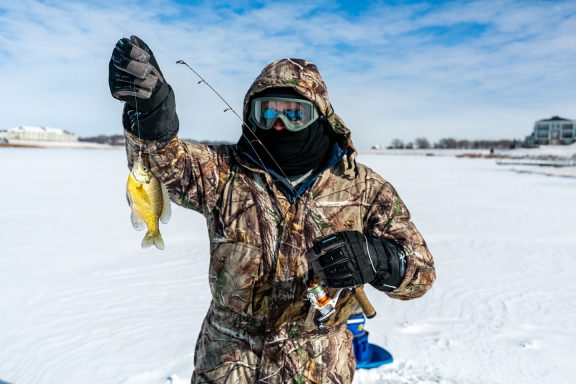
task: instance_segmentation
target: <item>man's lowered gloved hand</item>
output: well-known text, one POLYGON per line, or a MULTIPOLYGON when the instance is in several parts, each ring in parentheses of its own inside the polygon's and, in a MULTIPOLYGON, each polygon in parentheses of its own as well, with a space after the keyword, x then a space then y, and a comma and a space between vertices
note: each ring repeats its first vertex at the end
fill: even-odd
POLYGON ((123 38, 118 41, 113 51, 109 66, 109 86, 113 97, 119 100, 124 101, 132 106, 138 105, 138 109, 147 112, 159 105, 168 93, 168 88, 165 84, 164 78, 156 60, 151 50, 141 39, 136 36, 132 36, 129 38, 123 38), (135 100, 136 97, 141 100, 135 100))
POLYGON ((388 292, 394 290, 401 282, 405 272, 404 250, 394 242, 383 239, 375 239, 369 238, 357 231, 342 231, 314 240, 313 252, 307 254, 308 260, 315 272, 319 274, 320 278, 327 286, 335 288, 347 288, 367 283, 371 283, 377 289, 388 292))

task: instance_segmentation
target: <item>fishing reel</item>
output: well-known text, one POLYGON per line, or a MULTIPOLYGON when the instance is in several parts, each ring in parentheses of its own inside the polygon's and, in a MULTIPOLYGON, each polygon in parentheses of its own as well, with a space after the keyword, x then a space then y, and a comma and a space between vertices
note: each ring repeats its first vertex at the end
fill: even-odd
POLYGON ((320 330, 325 329, 324 323, 336 310, 336 305, 343 288, 338 289, 333 298, 330 297, 324 284, 314 280, 307 286, 307 295, 308 299, 312 305, 321 315, 316 320, 316 324, 320 330))

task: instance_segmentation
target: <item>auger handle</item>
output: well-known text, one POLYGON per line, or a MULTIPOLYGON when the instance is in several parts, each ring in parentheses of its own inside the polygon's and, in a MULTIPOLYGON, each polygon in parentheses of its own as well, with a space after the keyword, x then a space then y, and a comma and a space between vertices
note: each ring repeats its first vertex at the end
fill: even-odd
POLYGON ((358 303, 361 307, 363 311, 366 318, 370 319, 376 316, 376 311, 366 295, 362 285, 351 288, 351 290, 353 295, 358 303))

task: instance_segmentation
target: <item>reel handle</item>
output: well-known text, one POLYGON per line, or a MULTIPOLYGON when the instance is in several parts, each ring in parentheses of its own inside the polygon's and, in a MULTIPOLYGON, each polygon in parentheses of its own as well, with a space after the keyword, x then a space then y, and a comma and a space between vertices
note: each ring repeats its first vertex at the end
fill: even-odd
POLYGON ((361 307, 363 311, 366 318, 370 319, 376 316, 376 310, 370 302, 364 291, 363 286, 359 285, 351 289, 353 295, 358 303, 361 307))

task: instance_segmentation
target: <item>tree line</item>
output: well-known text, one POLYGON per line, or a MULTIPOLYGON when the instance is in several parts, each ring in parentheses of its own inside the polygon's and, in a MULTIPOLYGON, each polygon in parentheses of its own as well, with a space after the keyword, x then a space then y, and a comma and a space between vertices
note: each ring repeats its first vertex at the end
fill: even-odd
MULTIPOLYGON (((461 140, 453 138, 443 138, 432 144, 426 137, 420 137, 409 142, 405 142, 397 138, 393 139, 387 149, 471 149, 488 149, 492 148, 503 149, 512 149, 524 146, 523 140, 513 139, 485 140, 461 140)), ((382 149, 382 146, 373 146, 372 149, 382 149)))

